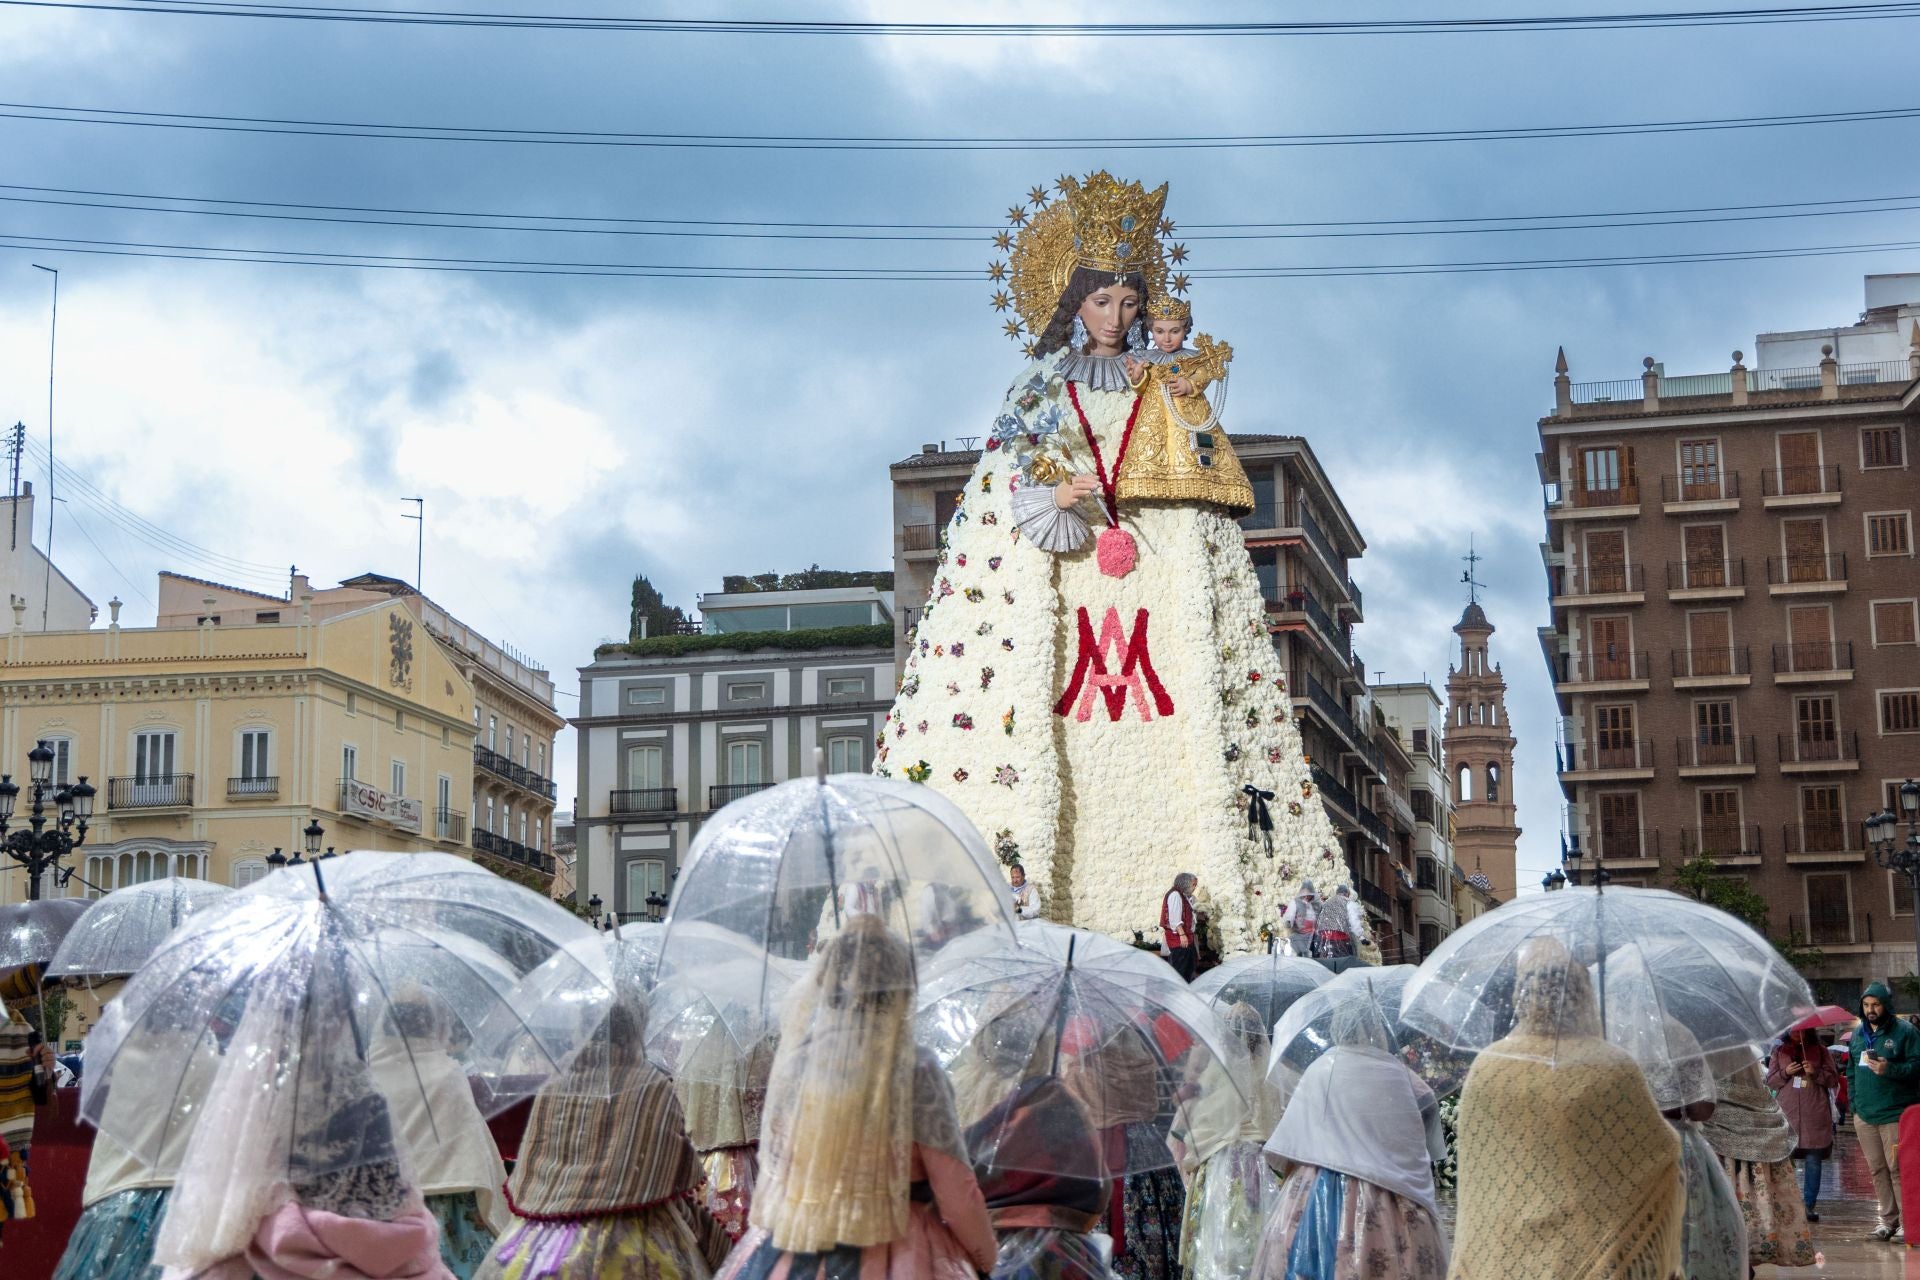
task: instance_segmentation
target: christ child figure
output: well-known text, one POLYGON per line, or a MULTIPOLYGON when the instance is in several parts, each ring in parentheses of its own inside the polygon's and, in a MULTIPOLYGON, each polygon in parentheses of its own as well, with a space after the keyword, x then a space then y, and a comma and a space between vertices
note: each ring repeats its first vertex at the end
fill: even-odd
POLYGON ((1233 350, 1202 333, 1191 347, 1184 345, 1192 327, 1190 303, 1158 294, 1147 307, 1152 342, 1144 358, 1128 357, 1127 376, 1140 404, 1134 439, 1118 471, 1116 496, 1119 500, 1196 501, 1214 504, 1238 515, 1253 510, 1252 487, 1205 392, 1208 386, 1224 380, 1233 350))

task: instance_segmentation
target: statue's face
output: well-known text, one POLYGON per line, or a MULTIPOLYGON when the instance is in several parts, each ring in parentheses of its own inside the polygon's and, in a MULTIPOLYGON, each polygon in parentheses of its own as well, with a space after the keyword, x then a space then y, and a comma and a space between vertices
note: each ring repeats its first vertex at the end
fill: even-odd
POLYGON ((1081 305, 1078 314, 1090 335, 1092 354, 1115 355, 1124 351, 1125 335, 1138 316, 1141 305, 1139 293, 1131 285, 1120 284, 1106 286, 1091 293, 1081 305))
POLYGON ((1167 353, 1177 352, 1183 344, 1186 334, 1186 322, 1174 319, 1155 319, 1151 326, 1151 337, 1154 344, 1160 351, 1167 353))

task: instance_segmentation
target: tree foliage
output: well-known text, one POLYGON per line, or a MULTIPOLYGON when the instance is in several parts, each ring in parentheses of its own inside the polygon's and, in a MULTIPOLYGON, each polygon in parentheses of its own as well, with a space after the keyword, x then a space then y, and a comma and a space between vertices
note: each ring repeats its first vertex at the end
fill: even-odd
POLYGON ((867 587, 884 591, 893 589, 894 576, 891 571, 851 571, 822 569, 817 563, 806 570, 788 574, 768 573, 753 575, 727 575, 723 577, 722 590, 727 593, 751 593, 777 591, 867 587))
POLYGON ((686 615, 680 607, 668 605, 661 594, 644 575, 637 575, 633 580, 631 597, 629 639, 638 640, 645 636, 673 635, 686 621, 686 615))
POLYGON ((1823 961, 1823 955, 1790 930, 1786 939, 1772 936, 1770 930, 1770 911, 1766 900, 1742 877, 1726 875, 1714 856, 1703 853, 1682 865, 1674 875, 1674 889, 1733 915, 1770 940, 1776 949, 1791 964, 1802 971, 1823 961))
POLYGON ((771 649, 803 651, 837 648, 891 648, 893 641, 892 623, 810 629, 682 635, 659 635, 621 645, 602 645, 596 651, 596 656, 606 656, 623 652, 636 655, 677 656, 706 651, 725 650, 743 652, 771 649))

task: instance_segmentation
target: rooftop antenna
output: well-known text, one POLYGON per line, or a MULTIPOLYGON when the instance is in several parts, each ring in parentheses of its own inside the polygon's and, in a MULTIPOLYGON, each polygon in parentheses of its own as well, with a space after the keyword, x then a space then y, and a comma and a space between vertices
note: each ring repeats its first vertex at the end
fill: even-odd
POLYGON ((422 574, 424 539, 424 497, 402 498, 403 502, 416 504, 416 512, 411 514, 403 513, 403 518, 418 521, 416 545, 416 573, 413 585, 417 594, 423 594, 422 574))
POLYGON ((17 549, 18 500, 20 496, 21 471, 26 430, 23 422, 17 421, 8 438, 8 446, 11 458, 10 494, 13 501, 10 537, 10 549, 17 549))
POLYGON ((1469 587, 1469 604, 1477 603, 1477 592, 1486 585, 1476 579, 1477 562, 1485 558, 1478 555, 1474 548, 1472 534, 1469 536, 1469 553, 1461 559, 1469 566, 1462 574, 1461 582, 1469 587))

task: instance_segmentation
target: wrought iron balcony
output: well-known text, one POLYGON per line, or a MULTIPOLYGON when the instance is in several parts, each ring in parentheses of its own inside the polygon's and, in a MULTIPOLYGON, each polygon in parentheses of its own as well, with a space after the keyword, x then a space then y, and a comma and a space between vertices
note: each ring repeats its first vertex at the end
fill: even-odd
POLYGON ((1735 471, 1722 471, 1717 468, 1700 468, 1679 474, 1666 474, 1661 477, 1662 503, 1736 500, 1740 496, 1739 473, 1735 471))
POLYGON ((1858 829, 1846 822, 1835 820, 1806 820, 1799 823, 1784 823, 1782 830, 1782 846, 1786 854, 1795 855, 1849 852, 1852 834, 1858 829))
POLYGON ((1730 590, 1744 588, 1744 559, 1715 559, 1667 562, 1667 588, 1671 591, 1730 590))
POLYGON ((275 776, 253 776, 249 777, 229 777, 226 792, 229 799, 275 798, 279 791, 279 778, 275 776))
POLYGON ((508 757, 476 744, 474 754, 476 766, 523 789, 551 800, 556 798, 557 788, 553 781, 524 766, 516 764, 508 757))
POLYGON ((193 803, 193 774, 171 774, 109 778, 108 809, 130 810, 191 807, 193 803))
POLYGON ((465 814, 449 809, 437 809, 434 813, 434 827, 436 839, 458 843, 464 843, 466 839, 467 818, 465 814))
POLYGON ((1757 824, 1726 823, 1705 825, 1697 828, 1685 828, 1680 832, 1682 858, 1690 859, 1704 854, 1715 857, 1759 857, 1762 853, 1761 829, 1757 824))
POLYGON ((1859 760, 1858 734, 1841 732, 1829 734, 1781 734, 1776 736, 1777 752, 1782 767, 1795 766, 1818 768, 1824 766, 1837 768, 1857 767, 1859 760))
POLYGON ((613 790, 610 794, 609 813, 614 816, 668 813, 674 812, 678 809, 677 787, 662 787, 613 790))
POLYGON ((1676 738, 1676 758, 1680 769, 1750 769, 1757 765, 1756 742, 1753 735, 1716 737, 1707 738, 1700 735, 1676 738))
POLYGON ((1750 654, 1747 645, 1722 648, 1677 649, 1670 652, 1671 674, 1677 679, 1740 678, 1750 676, 1750 654))
POLYGON ((1822 495, 1837 495, 1841 493, 1841 467, 1837 464, 1821 466, 1802 466, 1764 469, 1762 473, 1762 493, 1764 498, 1822 495))
POLYGON ((714 785, 709 787, 709 809, 717 810, 736 800, 765 789, 772 784, 764 783, 743 783, 739 784, 714 785))
POLYGON ((932 524, 902 525, 902 550, 906 552, 929 552, 937 549, 937 528, 932 524))
POLYGON ((1773 668, 1775 675, 1808 675, 1827 674, 1837 676, 1850 676, 1853 671, 1853 647, 1850 641, 1815 641, 1792 643, 1777 643, 1772 646, 1773 668))
POLYGON ((1848 579, 1846 555, 1842 553, 1808 553, 1767 558, 1767 579, 1770 586, 1782 586, 1827 583, 1844 584, 1848 579))
POLYGON ((1644 681, 1649 679, 1647 655, 1645 651, 1612 650, 1604 653, 1584 653, 1570 663, 1572 682, 1644 681))

